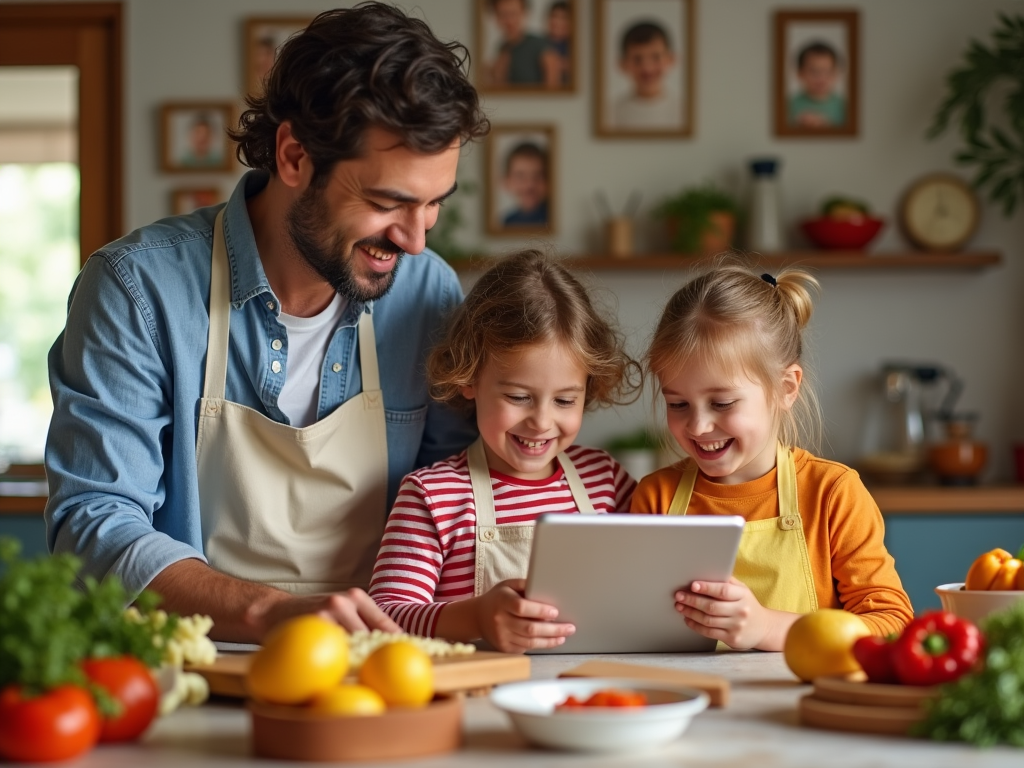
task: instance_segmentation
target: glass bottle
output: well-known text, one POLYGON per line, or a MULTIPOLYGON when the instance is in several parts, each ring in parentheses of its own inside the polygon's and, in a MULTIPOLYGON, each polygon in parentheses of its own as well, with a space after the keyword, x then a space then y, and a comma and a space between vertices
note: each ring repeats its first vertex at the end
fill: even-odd
POLYGON ((750 207, 747 234, 747 248, 754 251, 767 252, 779 251, 783 249, 783 232, 780 201, 776 174, 779 161, 771 158, 760 158, 751 161, 750 166, 753 177, 751 186, 750 207))

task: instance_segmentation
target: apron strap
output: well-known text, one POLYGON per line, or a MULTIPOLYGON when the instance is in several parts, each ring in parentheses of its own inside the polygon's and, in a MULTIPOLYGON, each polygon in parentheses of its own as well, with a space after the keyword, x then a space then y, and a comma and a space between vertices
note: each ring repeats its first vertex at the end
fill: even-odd
POLYGON ((597 514, 595 510, 580 476, 570 458, 564 452, 557 455, 557 460, 562 468, 575 503, 581 514, 597 514))
POLYGON ((209 322, 207 360, 204 378, 203 399, 223 399, 225 393, 227 362, 229 342, 230 309, 229 292, 230 274, 223 227, 224 208, 216 216, 214 227, 214 239, 211 260, 211 272, 209 306, 209 322))
POLYGON ((478 438, 467 448, 467 461, 469 469, 476 513, 476 521, 477 539, 481 541, 488 541, 493 540, 493 532, 484 535, 485 530, 489 531, 496 526, 496 516, 493 491, 482 438, 478 438))
POLYGON ((363 392, 377 391, 381 389, 372 313, 365 310, 361 312, 358 324, 358 332, 360 364, 363 392))
POLYGON ((685 515, 694 489, 698 471, 697 469, 696 462, 691 459, 685 465, 681 476, 667 513, 669 515, 685 515))
POLYGON ((777 477, 779 512, 780 517, 798 515, 798 499, 797 495, 795 463, 791 457, 791 451, 780 443, 777 448, 777 477))

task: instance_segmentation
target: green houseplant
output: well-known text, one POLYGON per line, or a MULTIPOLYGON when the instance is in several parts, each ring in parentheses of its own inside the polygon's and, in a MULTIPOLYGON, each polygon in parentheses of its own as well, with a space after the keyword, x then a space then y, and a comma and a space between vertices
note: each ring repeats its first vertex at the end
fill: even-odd
POLYGON ((710 184, 684 189, 678 193, 663 199, 652 211, 652 216, 664 220, 667 224, 672 250, 689 254, 709 253, 728 250, 732 244, 739 207, 735 197, 710 184))
POLYGON ((987 187, 992 203, 1001 204, 1005 216, 1012 215, 1019 200, 1024 199, 1024 17, 999 14, 1000 23, 989 46, 972 40, 965 54, 963 64, 947 76, 947 95, 936 114, 928 133, 933 139, 955 123, 967 146, 954 157, 958 163, 978 167, 972 183, 979 191, 987 187), (998 84, 1003 110, 1001 115, 992 115, 986 108, 986 103, 990 104, 998 84))

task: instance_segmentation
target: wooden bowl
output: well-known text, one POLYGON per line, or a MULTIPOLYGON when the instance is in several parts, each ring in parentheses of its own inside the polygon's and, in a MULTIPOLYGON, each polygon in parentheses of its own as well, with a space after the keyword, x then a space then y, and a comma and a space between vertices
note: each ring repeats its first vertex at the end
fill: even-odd
POLYGON ((346 716, 318 715, 300 707, 265 704, 253 701, 246 703, 251 715, 253 748, 256 755, 273 759, 329 762, 342 761, 398 759, 447 753, 458 748, 462 740, 462 699, 458 697, 438 697, 424 708, 392 708, 378 716, 346 716))

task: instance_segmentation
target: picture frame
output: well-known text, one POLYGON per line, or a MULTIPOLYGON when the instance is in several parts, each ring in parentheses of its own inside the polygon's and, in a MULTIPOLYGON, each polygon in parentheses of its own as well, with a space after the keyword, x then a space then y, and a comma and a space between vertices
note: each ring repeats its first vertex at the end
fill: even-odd
POLYGON ((855 10, 801 10, 777 10, 774 20, 774 134, 786 137, 853 137, 859 134, 859 12, 855 10))
POLYGON ((563 95, 575 92, 579 78, 578 33, 581 0, 474 0, 476 11, 476 41, 473 59, 475 84, 481 93, 518 94, 528 95, 547 94, 563 95), (511 36, 516 36, 516 43, 509 43, 511 36))
POLYGON ((487 232, 492 235, 507 236, 550 235, 555 233, 557 187, 555 169, 557 165, 557 132, 554 124, 534 124, 530 125, 493 125, 486 142, 485 189, 485 215, 487 232))
POLYGON ((202 187, 186 187, 171 189, 171 215, 181 215, 190 213, 199 208, 217 204, 223 201, 222 190, 214 186, 206 186, 202 187))
POLYGON ((232 170, 234 161, 231 143, 226 131, 232 125, 235 108, 231 102, 178 102, 164 104, 161 108, 161 170, 171 173, 223 172, 232 170))
POLYGON ((597 136, 611 138, 689 138, 695 133, 695 48, 696 0, 596 0, 595 33, 594 37, 596 84, 594 131, 597 136))
POLYGON ((244 75, 244 93, 248 95, 259 95, 263 89, 263 80, 269 72, 283 43, 291 37, 305 29, 312 20, 313 16, 289 16, 285 17, 250 17, 245 20, 243 45, 244 57, 243 69, 244 75))

